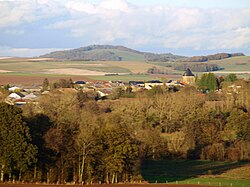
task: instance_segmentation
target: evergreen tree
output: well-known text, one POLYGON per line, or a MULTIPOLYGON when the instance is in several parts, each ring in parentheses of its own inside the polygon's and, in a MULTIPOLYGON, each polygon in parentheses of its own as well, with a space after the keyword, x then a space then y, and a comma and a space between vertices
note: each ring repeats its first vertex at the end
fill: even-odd
POLYGON ((199 88, 204 92, 215 91, 218 87, 218 82, 214 74, 213 73, 209 73, 207 74, 203 74, 199 82, 199 88))
POLYGON ((225 81, 229 82, 233 82, 237 80, 237 78, 236 74, 231 73, 230 75, 229 73, 229 75, 225 77, 225 81))
POLYGON ((22 173, 28 169, 28 167, 36 161, 37 147, 31 144, 31 137, 29 133, 29 129, 24 121, 21 109, 17 108, 18 107, 11 106, 5 103, 0 103, 0 160, 1 176, 0 180, 4 182, 4 174, 7 173, 9 174, 9 181, 11 178, 13 173, 19 172, 19 180, 21 179, 22 173))

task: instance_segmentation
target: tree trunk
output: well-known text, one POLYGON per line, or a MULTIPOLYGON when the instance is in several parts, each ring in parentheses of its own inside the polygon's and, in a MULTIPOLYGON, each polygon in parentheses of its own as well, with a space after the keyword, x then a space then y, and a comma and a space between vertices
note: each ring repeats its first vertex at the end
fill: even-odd
POLYGON ((112 177, 111 183, 114 184, 115 180, 115 172, 114 174, 113 172, 112 177))
POLYGON ((3 182, 4 180, 4 171, 5 165, 2 165, 1 170, 1 176, 0 181, 3 182))
POLYGON ((109 184, 109 173, 107 171, 106 176, 106 183, 109 184))
POLYGON ((80 173, 79 178, 79 183, 82 183, 83 179, 83 175, 85 164, 86 157, 85 150, 86 149, 83 149, 82 154, 81 167, 80 165, 79 171, 79 175, 80 173))
POLYGON ((115 176, 115 183, 118 183, 118 173, 116 171, 115 176))
POLYGON ((21 181, 22 176, 22 172, 20 170, 19 174, 18 181, 21 181))
POLYGON ((33 181, 36 182, 37 176, 37 166, 35 164, 34 170, 34 174, 33 181))
POLYGON ((51 170, 50 167, 47 173, 47 183, 50 183, 51 181, 52 168, 51 170))
POLYGON ((11 172, 9 172, 9 182, 10 182, 12 177, 11 172))
POLYGON ((153 145, 152 152, 152 159, 155 160, 155 147, 153 145))

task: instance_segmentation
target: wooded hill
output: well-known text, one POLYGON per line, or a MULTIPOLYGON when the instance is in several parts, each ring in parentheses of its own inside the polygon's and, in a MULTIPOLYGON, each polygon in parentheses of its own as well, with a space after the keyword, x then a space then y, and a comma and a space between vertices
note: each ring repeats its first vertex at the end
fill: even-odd
POLYGON ((176 55, 170 53, 166 53, 160 54, 148 52, 143 52, 122 46, 104 45, 89 45, 91 46, 82 47, 75 49, 60 51, 51 52, 51 53, 40 56, 40 57, 45 58, 50 58, 70 60, 74 60, 97 61, 138 61, 161 62, 173 62, 177 61, 184 62, 205 62, 211 60, 219 60, 232 57, 239 56, 246 56, 242 53, 231 53, 233 54, 225 53, 220 53, 212 55, 204 56, 200 56, 188 57, 176 55))
POLYGON ((77 60, 98 61, 160 61, 162 62, 175 60, 187 58, 183 56, 174 55, 170 53, 162 54, 151 53, 143 52, 128 48, 123 46, 101 45, 89 45, 91 46, 83 47, 79 48, 70 50, 60 51, 51 52, 51 53, 40 56, 40 57, 45 58, 68 59, 66 60, 77 60))

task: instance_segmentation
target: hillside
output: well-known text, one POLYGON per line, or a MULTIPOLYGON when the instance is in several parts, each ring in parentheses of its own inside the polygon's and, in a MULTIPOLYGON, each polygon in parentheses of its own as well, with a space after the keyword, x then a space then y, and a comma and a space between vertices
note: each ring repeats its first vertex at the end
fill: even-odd
POLYGON ((233 57, 246 56, 242 53, 218 53, 216 54, 204 56, 195 56, 187 58, 181 59, 179 60, 182 62, 205 62, 215 60, 221 60, 233 57))
POLYGON ((89 45, 91 46, 83 47, 79 48, 70 50, 60 51, 51 52, 51 53, 40 56, 42 58, 52 58, 56 59, 73 60, 95 61, 151 61, 153 62, 158 61, 162 62, 175 61, 177 60, 187 58, 183 56, 174 55, 170 53, 162 54, 151 53, 143 52, 128 48, 123 46, 101 45, 89 45))

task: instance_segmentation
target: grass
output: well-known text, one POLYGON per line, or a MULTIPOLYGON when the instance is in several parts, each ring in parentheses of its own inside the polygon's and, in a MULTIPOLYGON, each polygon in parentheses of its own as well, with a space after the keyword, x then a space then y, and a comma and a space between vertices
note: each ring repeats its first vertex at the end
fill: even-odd
POLYGON ((249 70, 250 72, 250 56, 240 56, 238 57, 226 58, 226 59, 214 61, 209 61, 209 63, 215 63, 223 67, 225 71, 244 71, 249 70))
POLYGON ((249 180, 236 180, 232 179, 214 178, 193 178, 189 179, 188 179, 181 181, 170 182, 170 183, 179 184, 199 184, 215 186, 226 186, 243 187, 249 187, 250 185, 250 184, 249 180))
POLYGON ((144 55, 142 54, 138 54, 133 52, 120 50, 118 49, 95 49, 94 51, 90 50, 92 51, 86 51, 83 53, 90 54, 95 54, 97 55, 101 53, 99 52, 111 52, 115 54, 117 56, 122 57, 122 60, 125 61, 144 61, 144 55))
POLYGON ((132 61, 106 61, 101 63, 112 66, 117 66, 123 68, 128 69, 133 73, 145 73, 149 68, 153 67, 153 65, 146 62, 132 61))
POLYGON ((144 62, 145 58, 144 60, 144 55, 142 54, 138 54, 130 52, 123 51, 119 50, 114 50, 117 55, 122 57, 123 59, 123 61, 139 61, 144 62))
POLYGON ((187 161, 179 160, 175 161, 165 160, 161 160, 159 161, 147 161, 142 164, 141 171, 143 178, 148 181, 152 183, 158 182, 159 183, 166 183, 166 180, 168 183, 189 184, 207 184, 221 186, 231 186, 231 185, 239 187, 246 186, 244 187, 250 186, 250 162, 223 162, 201 161, 187 161))

